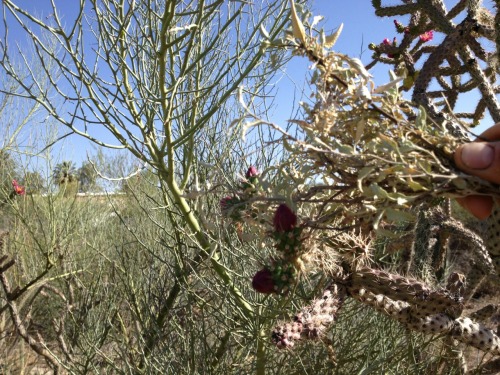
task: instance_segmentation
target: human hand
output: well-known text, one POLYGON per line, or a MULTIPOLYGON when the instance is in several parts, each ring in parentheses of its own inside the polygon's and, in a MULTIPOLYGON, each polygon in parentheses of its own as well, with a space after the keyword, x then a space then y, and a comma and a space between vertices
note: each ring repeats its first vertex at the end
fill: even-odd
MULTIPOLYGON (((473 142, 464 144, 457 149, 454 156, 456 165, 463 171, 469 174, 477 176, 494 183, 500 184, 500 122, 493 126, 481 134, 480 139, 473 142), (485 142, 483 139, 492 140, 496 141, 485 142)), ((486 219, 491 213, 494 202, 492 196, 471 195, 457 200, 460 204, 475 216, 480 219, 486 219)))

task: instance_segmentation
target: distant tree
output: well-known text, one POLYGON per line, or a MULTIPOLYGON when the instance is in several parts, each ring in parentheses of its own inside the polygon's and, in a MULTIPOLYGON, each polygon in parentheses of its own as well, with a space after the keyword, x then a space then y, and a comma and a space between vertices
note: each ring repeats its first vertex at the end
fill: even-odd
POLYGON ((4 150, 0 150, 0 189, 3 191, 10 191, 11 189, 12 179, 16 178, 18 174, 18 166, 16 161, 15 161, 10 153, 4 150))
POLYGON ((81 166, 77 171, 77 177, 79 185, 79 191, 83 192, 87 192, 96 189, 97 186, 96 183, 98 175, 95 169, 92 164, 93 163, 87 162, 83 162, 81 166))
POLYGON ((64 162, 57 164, 53 172, 53 179, 54 183, 58 186, 60 191, 63 192, 64 196, 70 196, 75 194, 78 190, 78 183, 77 172, 74 165, 72 161, 64 161, 64 162))
POLYGON ((64 161, 64 162, 57 164, 53 172, 53 179, 56 185, 60 186, 65 184, 70 183, 77 181, 77 172, 74 165, 71 161, 64 161))

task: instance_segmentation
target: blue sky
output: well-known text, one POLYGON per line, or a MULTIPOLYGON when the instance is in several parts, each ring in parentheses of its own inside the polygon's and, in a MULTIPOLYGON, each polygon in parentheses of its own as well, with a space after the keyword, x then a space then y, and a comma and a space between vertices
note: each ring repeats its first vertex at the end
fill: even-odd
MULTIPOLYGON (((336 51, 360 58, 366 64, 370 62, 372 51, 368 50, 368 43, 380 43, 385 38, 391 39, 397 35, 392 18, 380 18, 375 15, 370 1, 364 0, 316 0, 311 2, 314 15, 321 15, 325 17, 321 25, 328 31, 333 31, 343 22, 344 29, 335 47, 336 51)), ((277 107, 274 112, 277 117, 272 120, 279 123, 284 121, 291 116, 294 96, 291 91, 295 88, 304 88, 304 93, 308 95, 308 89, 304 79, 310 63, 306 59, 294 58, 289 64, 285 77, 280 80, 277 101, 277 107)), ((86 152, 95 153, 95 149, 80 138, 75 136, 67 139, 61 146, 62 158, 73 160, 79 165, 81 161, 86 159, 86 152)), ((35 10, 36 14, 49 18, 52 12, 48 0, 39 0, 35 2, 31 0, 20 0, 16 2, 22 7, 28 7, 35 10)), ((377 85, 387 82, 389 67, 380 65, 371 72, 377 85)), ((70 20, 74 11, 73 0, 56 0, 62 15, 70 20)), ((486 119, 482 128, 491 124, 491 120, 486 119)), ((405 24, 406 19, 400 19, 405 24)))
POLYGON ((324 22, 325 29, 335 30, 342 23, 344 23, 344 29, 336 45, 338 51, 352 56, 365 58, 368 60, 371 54, 367 47, 369 43, 379 43, 385 38, 390 38, 396 35, 392 18, 380 18, 374 15, 374 10, 369 0, 362 0, 317 0, 313 2, 313 11, 314 15, 322 15, 325 17, 324 22))

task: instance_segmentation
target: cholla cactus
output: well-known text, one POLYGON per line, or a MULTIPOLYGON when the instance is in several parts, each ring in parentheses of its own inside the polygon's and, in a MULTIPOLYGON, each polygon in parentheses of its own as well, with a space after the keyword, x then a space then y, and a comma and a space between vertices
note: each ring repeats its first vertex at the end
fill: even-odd
POLYGON ((299 313, 295 315, 293 321, 277 326, 272 333, 272 340, 275 345, 280 348, 292 348, 298 340, 312 340, 320 338, 335 320, 338 311, 342 305, 345 295, 345 289, 336 285, 332 285, 331 287, 325 290, 321 298, 315 300, 308 306, 303 308, 299 313))
POLYGON ((500 207, 497 205, 495 205, 494 209, 488 221, 488 226, 487 247, 489 252, 497 275, 500 276, 500 207))
POLYGON ((472 125, 477 124, 487 109, 495 122, 500 122, 500 106, 495 95, 499 91, 492 83, 498 78, 498 51, 500 51, 500 39, 498 29, 499 14, 483 6, 481 1, 459 1, 448 11, 443 1, 424 0, 416 2, 404 2, 400 5, 392 6, 382 6, 380 1, 372 1, 376 14, 382 17, 394 17, 410 15, 409 25, 396 26, 396 32, 404 31, 402 40, 391 49, 394 58, 388 59, 382 54, 386 52, 383 45, 372 47, 375 51, 373 63, 382 62, 391 64, 407 73, 404 90, 413 89, 412 101, 423 106, 436 121, 442 118, 442 112, 452 114, 459 118, 471 121, 472 125), (459 94, 472 91, 478 88, 482 96, 473 112, 467 113, 455 111, 459 94), (443 37, 439 45, 430 46, 424 45, 421 36, 430 30, 439 30, 443 37), (479 38, 488 39, 496 47, 491 51, 486 50, 486 43, 480 43, 479 38), (439 89, 429 89, 433 77, 439 85, 439 89), (465 10, 466 17, 453 22, 465 10), (424 60, 419 72, 416 67, 420 60, 424 60), (470 79, 460 79, 466 73, 470 75, 470 79), (411 44, 415 39, 420 40, 415 44, 411 44), (447 101, 435 101, 443 98, 447 101))
MULTIPOLYGON (((478 284, 482 276, 494 273, 498 266, 499 212, 495 212, 490 230, 493 234, 489 251, 485 247, 483 239, 436 207, 436 201, 473 194, 497 195, 499 186, 459 171, 454 162, 454 150, 468 140, 466 128, 457 118, 469 118, 475 124, 487 108, 494 120, 500 121, 500 107, 494 94, 500 90, 492 85, 498 74, 497 69, 482 68, 475 58, 489 62, 500 47, 496 25, 477 1, 461 1, 449 12, 442 1, 421 0, 383 8, 380 1, 373 1, 377 14, 383 16, 412 14, 408 26, 396 20, 396 31, 403 34, 401 41, 395 38, 370 46, 375 52, 373 61, 392 64, 395 68, 387 85, 376 87, 368 70, 359 60, 331 50, 339 32, 327 37, 301 21, 292 1, 292 29, 283 43, 269 42, 292 50, 295 55, 307 57, 315 65, 311 83, 315 88, 314 105, 303 104, 304 118, 291 121, 297 126, 293 135, 271 123, 273 128, 281 132, 284 146, 289 153, 288 161, 276 169, 284 180, 291 180, 283 194, 283 185, 273 191, 271 186, 260 200, 266 203, 278 200, 284 195, 294 204, 294 212, 286 205, 278 205, 272 224, 268 218, 268 233, 274 240, 276 254, 272 266, 259 271, 254 279, 254 289, 267 293, 281 290, 291 277, 280 278, 281 272, 291 273, 286 264, 304 273, 312 269, 325 274, 332 280, 335 294, 328 289, 322 299, 315 300, 290 322, 279 326, 272 333, 272 341, 280 347, 290 348, 299 340, 318 337, 334 320, 344 298, 343 292, 400 322, 410 329, 425 333, 444 335, 496 355, 500 354, 500 339, 494 332, 462 315, 465 296, 470 297, 464 274, 452 273, 446 287, 432 287, 426 282, 377 269, 373 265, 373 241, 382 238, 393 239, 398 227, 415 225, 414 238, 423 242, 423 263, 429 263, 444 276, 448 245, 457 240, 473 244, 477 275, 470 274, 472 284, 478 284), (458 95, 477 87, 483 96, 473 114, 452 114, 458 95), (481 36, 496 42, 496 50, 489 55, 477 40, 481 36), (442 87, 440 92, 429 92, 430 82, 435 77, 442 87), (457 26, 451 20, 467 8, 467 17, 457 26), (412 101, 405 100, 401 91, 413 89, 412 101), (445 36, 440 46, 430 45, 442 32, 445 36), (466 72, 472 78, 463 84, 459 77, 466 72), (426 54, 421 71, 417 71, 417 62, 426 54), (444 95, 447 100, 440 102, 435 99, 444 95)), ((255 204, 253 208, 259 217, 269 216, 269 204, 255 204)), ((414 246, 404 244, 410 263, 414 246)), ((252 124, 270 124, 253 118, 252 124)))
MULTIPOLYGON (((297 135, 293 136, 282 129, 283 141, 290 154, 290 164, 286 163, 278 170, 287 172, 282 177, 287 180, 289 175, 293 177, 287 192, 296 205, 302 234, 293 236, 294 241, 303 242, 304 237, 317 244, 300 249, 301 254, 323 247, 317 243, 336 248, 344 247, 338 239, 347 230, 353 231, 356 236, 366 237, 391 234, 390 225, 416 220, 414 207, 427 207, 443 197, 459 197, 473 193, 484 194, 497 194, 498 186, 462 172, 454 166, 453 151, 467 140, 451 116, 444 118, 434 116, 429 106, 421 106, 417 109, 401 95, 399 86, 405 78, 405 70, 398 69, 400 76, 393 74, 393 80, 386 85, 375 87, 367 70, 359 60, 330 50, 332 38, 307 33, 296 12, 292 12, 293 29, 286 41, 294 54, 307 57, 314 63, 316 69, 311 82, 316 87, 315 106, 304 105, 304 119, 292 121, 297 125, 297 135), (300 160, 300 169, 296 166, 295 160, 300 160)), ((405 42, 397 49, 402 56, 409 48, 416 57, 421 55, 424 42, 430 42, 430 30, 441 30, 440 25, 426 22, 434 18, 424 15, 423 10, 411 21, 405 42), (416 38, 416 44, 410 48, 416 38)), ((442 268, 446 254, 443 250, 434 257, 434 267, 442 268)), ((484 267, 491 269, 491 257, 483 252, 477 252, 484 267)), ((420 12, 419 7, 406 4, 397 9, 402 14, 408 9, 420 12)), ((279 237, 277 249, 281 254, 288 243, 279 237)), ((282 258, 293 263, 297 253, 294 248, 292 257, 287 255, 282 258)), ((275 199, 281 192, 268 191, 266 197, 275 199)), ((262 215, 269 205, 262 205, 256 209, 262 215)), ((444 243, 450 230, 440 232, 444 243)), ((346 261, 339 252, 339 262, 346 261)), ((494 112, 496 106, 490 106, 490 112, 494 112)), ((402 59, 397 64, 408 64, 402 59)))
POLYGON ((459 317, 463 309, 462 296, 451 293, 444 289, 433 290, 423 283, 417 280, 408 278, 382 271, 368 268, 364 268, 356 271, 351 274, 351 288, 353 291, 363 289, 377 295, 383 295, 394 300, 400 300, 409 303, 412 308, 412 312, 413 316, 422 317, 433 314, 444 313, 452 317, 459 317))
POLYGON ((415 315, 409 303, 402 301, 396 301, 382 294, 375 294, 363 289, 350 289, 349 292, 352 297, 366 304, 371 306, 377 310, 387 314, 405 325, 410 329, 420 332, 431 334, 446 334, 464 343, 496 355, 500 355, 500 339, 494 331, 483 326, 475 322, 468 318, 464 317, 454 319, 443 313, 431 314, 420 317, 415 315))

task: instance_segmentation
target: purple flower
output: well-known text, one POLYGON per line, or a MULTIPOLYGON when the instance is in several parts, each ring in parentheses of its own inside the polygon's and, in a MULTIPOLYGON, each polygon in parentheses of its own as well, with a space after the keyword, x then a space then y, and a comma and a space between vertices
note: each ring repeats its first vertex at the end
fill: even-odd
POLYGON ((252 286, 257 292, 265 294, 270 294, 275 292, 275 285, 272 273, 269 269, 265 268, 255 274, 252 280, 252 286))
POLYGON ((259 173, 255 166, 250 166, 245 175, 246 178, 249 179, 255 177, 257 177, 259 173))
POLYGON ((285 204, 280 204, 275 213, 273 220, 274 227, 277 232, 283 232, 292 230, 296 226, 297 222, 297 217, 293 211, 285 204))

